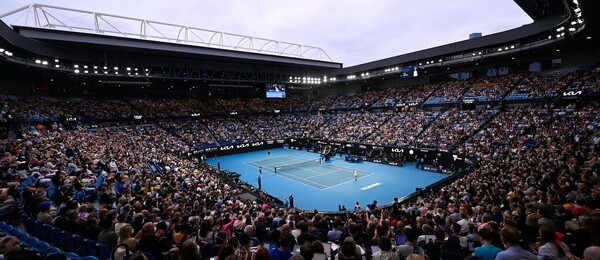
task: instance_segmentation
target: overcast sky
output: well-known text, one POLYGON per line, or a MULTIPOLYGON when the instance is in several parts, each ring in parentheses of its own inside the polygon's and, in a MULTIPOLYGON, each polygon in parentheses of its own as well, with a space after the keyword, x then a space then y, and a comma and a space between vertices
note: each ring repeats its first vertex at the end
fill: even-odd
MULTIPOLYGON (((533 22, 512 0, 494 0, 490 1, 478 0, 421 0, 417 1, 395 0, 315 0, 293 1, 269 0, 223 0, 217 1, 159 0, 127 1, 106 0, 98 1, 81 0, 75 1, 37 0, 38 3, 171 23, 207 29, 309 45, 323 48, 335 61, 342 62, 346 67, 467 39, 471 32, 481 32, 486 35, 518 27, 533 22)), ((4 13, 29 4, 24 1, 9 1, 3 0, 0 13, 4 13)), ((19 20, 15 16, 3 20, 9 24, 19 20)), ((84 18, 78 17, 60 17, 73 21, 84 18)))

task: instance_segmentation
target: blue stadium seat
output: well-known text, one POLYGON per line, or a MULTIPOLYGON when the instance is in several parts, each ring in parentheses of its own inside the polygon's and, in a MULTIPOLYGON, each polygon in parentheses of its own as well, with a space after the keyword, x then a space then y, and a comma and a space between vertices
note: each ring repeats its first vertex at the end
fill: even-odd
POLYGON ((26 244, 27 245, 31 247, 33 247, 40 243, 39 239, 35 237, 30 236, 29 238, 23 241, 23 239, 21 242, 26 244))
POLYGON ((82 243, 84 238, 78 235, 71 234, 70 238, 68 239, 67 239, 65 247, 66 251, 73 252, 75 252, 82 253, 78 251, 79 247, 78 244, 82 243))
POLYGON ((50 248, 52 246, 46 242, 43 242, 39 243, 34 247, 37 251, 44 252, 50 248))
POLYGON ((69 260, 76 260, 80 259, 80 256, 78 254, 71 252, 67 252, 69 253, 65 253, 64 256, 69 260))
POLYGON ((56 235, 54 245, 60 248, 66 248, 67 241, 71 238, 71 233, 63 230, 60 230, 56 235))
POLYGON ((59 253, 62 251, 59 248, 55 247, 52 247, 48 248, 46 251, 45 249, 45 253, 50 254, 59 253))

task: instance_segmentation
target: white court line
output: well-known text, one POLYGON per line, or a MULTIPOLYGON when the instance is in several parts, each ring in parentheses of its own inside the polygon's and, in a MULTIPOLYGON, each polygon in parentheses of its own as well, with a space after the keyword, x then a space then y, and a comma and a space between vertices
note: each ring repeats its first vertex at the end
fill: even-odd
POLYGON ((321 190, 327 189, 328 188, 321 189, 310 185, 305 183, 301 182, 300 180, 310 182, 311 183, 313 183, 319 186, 327 187, 327 186, 322 184, 311 181, 306 179, 300 178, 294 179, 296 178, 286 177, 289 176, 294 176, 292 175, 283 173, 279 175, 281 175, 286 178, 293 181, 300 183, 307 186, 321 190), (299 180, 298 180, 296 179, 301 179, 299 180))
MULTIPOLYGON (((313 176, 302 178, 289 173, 281 172, 275 173, 280 175, 285 178, 293 181, 322 191, 339 186, 344 184, 349 183, 354 181, 353 175, 348 181, 343 182, 330 186, 329 186, 310 180, 316 177, 320 177, 325 175, 329 175, 339 171, 343 173, 349 172, 351 175, 353 170, 349 168, 344 167, 335 165, 319 165, 320 167, 325 168, 333 169, 333 171, 324 172, 322 171, 317 171, 309 169, 309 167, 297 167, 297 169, 301 171, 319 173, 313 176), (325 188, 319 188, 303 182, 302 181, 308 182, 325 188)), ((260 168, 252 164, 256 162, 273 160, 276 159, 284 159, 284 157, 286 161, 293 161, 288 164, 293 164, 296 162, 294 161, 303 162, 307 160, 291 156, 282 156, 280 157, 250 162, 245 164, 260 168)), ((266 170, 273 173, 275 172, 267 170, 278 165, 264 164, 257 164, 265 168, 269 168, 266 170)), ((371 172, 362 172, 360 178, 365 178, 375 174, 371 172)), ((279 166, 285 166, 284 164, 279 166)))
MULTIPOLYGON (((329 187, 322 190, 326 190, 331 188, 336 187, 343 184, 351 182, 355 181, 354 180, 354 178, 353 178, 348 181, 342 182, 329 187)), ((370 173, 369 174, 362 177, 359 177, 359 179, 364 177, 368 177, 372 175, 374 175, 374 173, 368 172, 366 173, 370 173)))

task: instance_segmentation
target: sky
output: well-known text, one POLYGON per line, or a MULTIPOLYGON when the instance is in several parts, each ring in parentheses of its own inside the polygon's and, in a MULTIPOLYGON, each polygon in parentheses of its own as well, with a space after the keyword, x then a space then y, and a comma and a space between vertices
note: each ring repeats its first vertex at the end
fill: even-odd
MULTIPOLYGON (((208 1, 173 0, 147 0, 139 1, 119 0, 104 0, 100 1, 82 0, 75 1, 37 0, 36 3, 137 18, 264 38, 313 46, 322 48, 334 61, 343 63, 347 67, 468 39, 469 33, 480 32, 487 35, 519 27, 533 21, 513 0, 495 0, 491 1, 473 0, 423 0, 417 1, 395 0, 315 0, 293 1, 269 0, 230 0, 208 1)), ((0 15, 32 3, 18 0, 3 0, 0 9, 0 15)), ((86 23, 86 17, 69 16, 59 17, 75 23, 86 23)), ((24 23, 24 19, 12 15, 3 20, 10 25, 16 22, 24 23)), ((132 24, 121 24, 126 27, 132 24)))

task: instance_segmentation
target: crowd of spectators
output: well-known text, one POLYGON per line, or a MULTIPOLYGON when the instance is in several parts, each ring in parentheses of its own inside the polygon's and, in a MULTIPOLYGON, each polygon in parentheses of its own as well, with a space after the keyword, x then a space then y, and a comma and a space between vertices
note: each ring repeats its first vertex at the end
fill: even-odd
POLYGON ((520 74, 509 74, 511 75, 492 77, 487 77, 477 80, 473 83, 471 88, 465 93, 464 98, 474 98, 481 102, 489 101, 492 100, 497 101, 502 99, 514 86, 517 83, 524 77, 520 74))
MULTIPOLYGON (((556 97, 559 95, 558 91, 562 89, 574 87, 576 88, 580 85, 588 85, 586 84, 580 84, 582 79, 590 79, 582 76, 585 72, 580 72, 576 70, 569 70, 565 71, 561 70, 561 71, 550 72, 533 74, 525 78, 510 94, 526 94, 531 99, 551 98, 556 97)), ((593 73, 593 75, 597 75, 597 73, 593 73)), ((592 73, 590 70, 588 73, 592 73)))
POLYGON ((227 145, 235 143, 243 143, 250 142, 256 140, 256 136, 251 132, 248 124, 245 124, 236 118, 226 117, 220 118, 212 118, 208 120, 206 124, 208 128, 213 134, 221 146, 222 145, 227 145))
POLYGON ((46 97, 31 97, 27 98, 11 97, 5 97, 5 100, 10 107, 7 112, 12 115, 17 119, 34 122, 49 121, 60 121, 69 118, 73 118, 77 117, 81 120, 94 120, 131 118, 136 110, 124 101, 112 100, 101 101, 77 99, 60 100, 46 97))
POLYGON ((267 140, 272 140, 281 139, 280 135, 279 130, 276 126, 275 122, 275 118, 269 115, 257 115, 253 116, 247 116, 241 118, 241 119, 249 129, 256 137, 250 141, 267 140))
POLYGON ((414 145, 416 139, 420 133, 432 123, 439 114, 439 112, 423 111, 412 112, 396 113, 390 112, 383 114, 387 118, 384 124, 380 126, 379 130, 367 138, 366 143, 373 144, 377 144, 397 146, 403 146, 414 145))
POLYGON ((275 118, 276 123, 279 130, 282 138, 286 139, 298 137, 301 137, 305 135, 305 128, 300 127, 305 117, 299 114, 281 114, 275 118))
POLYGON ((438 117, 425 131, 417 140, 417 146, 428 147, 432 147, 444 150, 451 150, 464 141, 485 123, 495 116, 497 112, 496 110, 482 110, 466 111, 455 109, 450 109, 438 116, 438 117))
MULTIPOLYGON (((265 115, 258 116, 196 119, 189 122, 167 121, 137 125, 120 122, 98 124, 95 128, 64 126, 61 122, 35 126, 21 125, 19 138, 9 134, 10 129, 2 129, 0 169, 0 215, 14 214, 18 200, 26 211, 38 220, 112 247, 121 242, 128 244, 135 251, 147 251, 162 260, 168 251, 177 252, 182 259, 214 258, 219 259, 311 259, 315 254, 326 253, 321 242, 336 242, 339 247, 332 259, 358 259, 362 255, 371 253, 371 245, 377 245, 381 250, 372 258, 399 259, 418 259, 419 254, 432 259, 462 259, 471 254, 483 259, 517 257, 527 259, 567 259, 573 255, 590 259, 598 259, 600 240, 600 186, 598 156, 600 145, 600 104, 563 105, 547 105, 468 111, 449 109, 444 112, 419 111, 343 111, 298 115, 281 115, 275 118, 265 115), (326 215, 268 203, 268 196, 240 181, 236 174, 209 167, 198 158, 181 156, 204 137, 209 144, 212 134, 220 144, 272 138, 279 128, 283 137, 303 135, 333 140, 356 140, 369 143, 388 144, 413 143, 458 151, 472 156, 478 160, 472 171, 438 190, 424 190, 416 200, 395 203, 385 208, 373 201, 363 211, 358 202, 356 210, 334 215, 326 215), (249 189, 259 194, 259 200, 242 199, 239 195, 249 189), (275 249, 258 246, 265 241, 276 243, 275 249), (292 253, 295 244, 300 246, 299 254, 292 253)), ((60 108, 35 109, 26 102, 13 107, 14 100, 2 99, 3 109, 18 118, 25 114, 50 117, 52 111, 62 117, 60 108)), ((20 250, 14 239, 9 237, 0 241, 5 246, 0 253, 7 254, 20 250)), ((451 100, 464 90, 464 83, 452 83, 449 90, 435 93, 448 93, 451 100)), ((311 104, 330 107, 336 97, 330 97, 311 104)), ((534 79, 540 84, 553 84, 558 81, 534 79)), ((53 103, 36 100, 43 108, 53 103)), ((18 225, 17 218, 3 218, 18 225)), ((135 102, 135 107, 144 107, 144 102, 135 102)))
POLYGON ((413 102, 417 103, 421 103, 426 100, 428 96, 436 90, 440 86, 436 84, 424 84, 426 85, 418 86, 400 87, 384 89, 382 90, 385 94, 380 96, 382 97, 378 100, 374 101, 372 108, 394 107, 402 103, 413 102))
POLYGON ((468 81, 449 81, 451 82, 440 83, 440 86, 436 88, 435 92, 433 92, 429 98, 425 102, 425 104, 442 104, 457 103, 463 95, 469 86, 468 85, 468 81))
POLYGON ((315 99, 314 99, 311 106, 310 111, 319 111, 319 110, 323 111, 328 110, 331 106, 336 104, 336 100, 341 97, 339 96, 325 96, 327 97, 323 97, 315 99))
POLYGON ((282 112, 304 112, 309 110, 311 106, 313 99, 312 95, 307 97, 287 97, 284 99, 268 99, 267 102, 273 110, 278 110, 282 112))
POLYGON ((362 143, 371 135, 379 131, 380 126, 384 123, 386 117, 377 113, 365 112, 363 113, 357 111, 353 112, 340 113, 326 122, 319 131, 312 134, 313 136, 322 138, 328 140, 353 142, 362 143))
POLYGON ((197 149, 217 146, 218 145, 217 141, 213 137, 213 136, 202 121, 203 119, 197 120, 166 120, 158 121, 158 125, 167 131, 173 134, 186 144, 192 149, 197 149))

